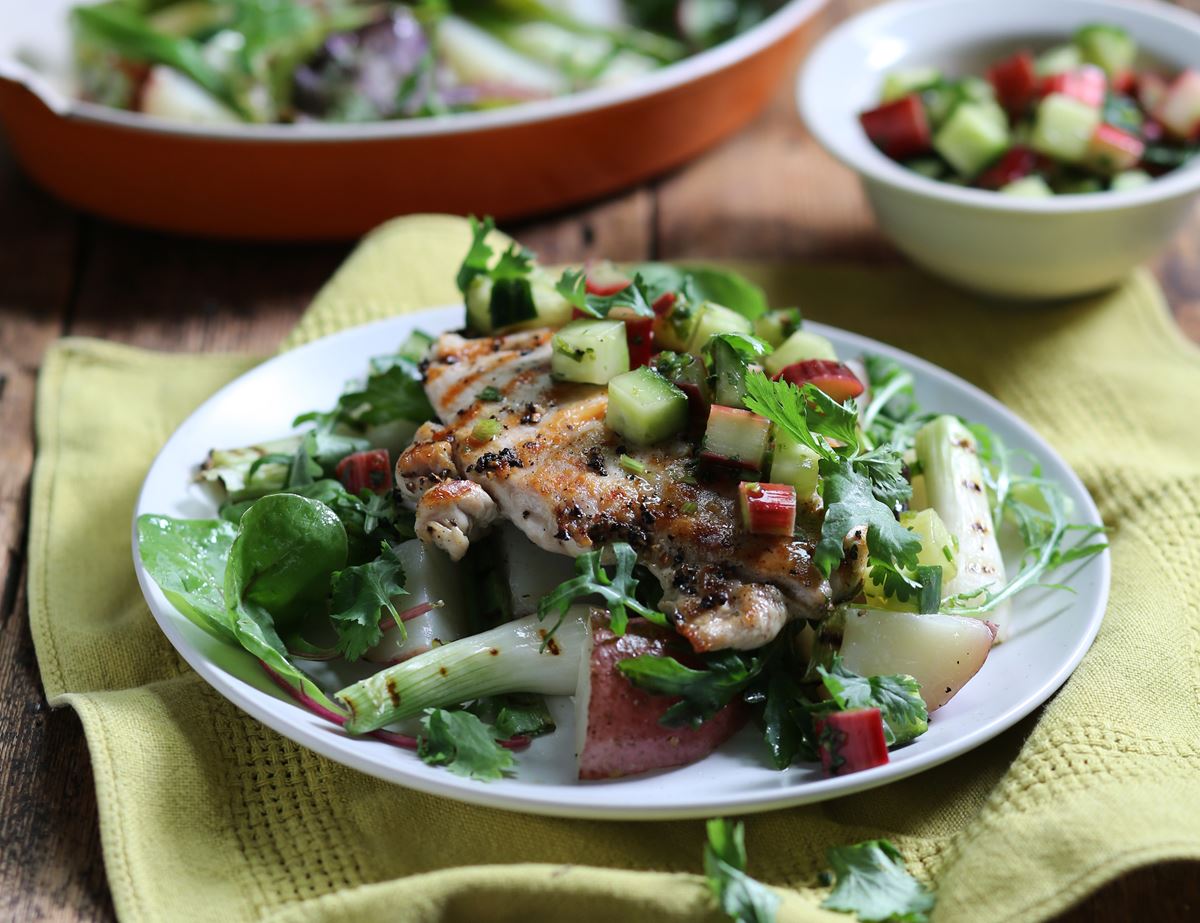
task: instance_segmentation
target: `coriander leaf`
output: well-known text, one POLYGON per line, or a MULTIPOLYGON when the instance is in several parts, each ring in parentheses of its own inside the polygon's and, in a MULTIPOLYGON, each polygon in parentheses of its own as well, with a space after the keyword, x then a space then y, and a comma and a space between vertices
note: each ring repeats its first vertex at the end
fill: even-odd
POLYGON ((911 499, 912 491, 911 483, 904 475, 904 463, 899 453, 891 445, 882 445, 854 458, 854 467, 869 478, 875 498, 894 511, 900 510, 911 499))
POLYGON ((469 711, 432 708, 425 711, 421 720, 422 733, 418 736, 418 756, 429 765, 444 765, 453 773, 484 781, 500 779, 505 771, 514 767, 512 752, 498 745, 495 731, 469 711))
POLYGON ((370 375, 363 390, 347 392, 339 400, 339 409, 342 421, 360 426, 372 426, 400 420, 422 423, 435 415, 427 397, 418 365, 409 360, 398 357, 396 363, 383 373, 370 375))
POLYGON ((914 379, 911 373, 892 360, 869 354, 862 356, 867 373, 871 399, 863 414, 861 424, 870 439, 876 444, 891 443, 899 453, 911 447, 913 434, 921 421, 913 421, 920 409, 915 397, 914 379))
POLYGON ((753 371, 745 377, 746 394, 742 401, 748 409, 764 417, 825 459, 834 459, 842 455, 852 455, 858 450, 857 409, 853 399, 841 404, 808 382, 801 387, 785 381, 773 381, 760 371, 753 371), (842 444, 837 450, 830 442, 831 438, 842 444))
POLYGON ((807 709, 803 707, 804 699, 801 689, 785 663, 772 670, 767 682, 762 720, 764 740, 776 769, 787 769, 800 754, 809 755, 805 739, 812 736, 811 717, 807 709))
POLYGON ((730 702, 757 678, 766 663, 763 656, 729 650, 704 656, 702 669, 695 669, 684 665, 673 657, 647 654, 621 660, 617 665, 618 670, 634 685, 654 694, 681 697, 662 716, 659 722, 668 727, 690 726, 697 728, 730 702))
POLYGON ((628 286, 611 295, 598 295, 588 292, 586 275, 581 271, 566 269, 556 284, 556 291, 577 309, 591 317, 606 318, 614 308, 621 308, 642 316, 655 317, 643 278, 636 274, 628 286))
MULTIPOLYGON (((391 597, 405 594, 403 566, 394 548, 384 543, 380 557, 372 561, 335 572, 332 578, 330 617, 338 635, 337 648, 348 661, 357 660, 368 650, 380 642, 383 633, 380 627, 382 609, 386 609, 394 619, 398 614, 391 597)), ((396 625, 403 634, 403 623, 397 621, 396 625)))
POLYGON ((547 635, 547 640, 561 622, 573 602, 582 597, 598 595, 606 602, 610 617, 610 627, 615 635, 622 636, 627 626, 629 610, 657 624, 666 625, 666 618, 664 614, 642 604, 637 598, 637 579, 632 575, 637 562, 636 553, 630 545, 622 542, 607 546, 615 560, 615 568, 611 578, 600 562, 605 549, 586 553, 574 559, 578 576, 566 581, 539 601, 538 616, 543 620, 548 614, 557 613, 559 620, 547 635))
POLYGON ((494 726, 498 737, 505 739, 521 736, 534 737, 554 732, 556 725, 543 696, 533 694, 513 693, 482 698, 473 702, 469 709, 483 721, 494 726))
POLYGON ((898 570, 911 570, 915 568, 921 547, 920 538, 900 524, 891 510, 877 499, 870 479, 855 469, 853 462, 847 458, 821 459, 819 469, 823 480, 826 509, 819 542, 814 555, 814 561, 823 574, 828 575, 843 558, 845 537, 854 529, 867 527, 866 544, 872 562, 879 561, 898 570))
POLYGON ((828 909, 855 914, 865 923, 892 921, 896 923, 927 923, 935 901, 935 896, 907 872, 901 854, 889 841, 881 839, 828 850, 827 857, 836 880, 833 891, 821 906, 828 909))
POLYGON ((707 883, 722 911, 737 923, 773 923, 780 900, 774 891, 746 874, 747 857, 744 842, 744 825, 723 819, 711 819, 706 822, 707 840, 704 852, 704 866, 707 883))
POLYGON ((883 720, 886 741, 889 746, 907 743, 928 730, 928 709, 920 693, 920 686, 912 676, 901 674, 864 677, 846 668, 836 654, 829 669, 818 665, 823 684, 840 710, 850 710, 864 708, 879 708, 883 720))
POLYGON ((471 215, 469 219, 472 232, 472 242, 456 277, 456 284, 465 298, 472 281, 479 276, 486 276, 495 282, 526 279, 533 271, 535 254, 514 241, 496 259, 495 252, 485 239, 496 229, 492 217, 486 217, 481 223, 471 215))

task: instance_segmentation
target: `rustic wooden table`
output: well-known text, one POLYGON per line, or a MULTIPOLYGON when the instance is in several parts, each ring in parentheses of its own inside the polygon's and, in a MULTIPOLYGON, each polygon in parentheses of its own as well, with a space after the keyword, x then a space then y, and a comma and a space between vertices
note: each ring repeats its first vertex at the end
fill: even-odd
MULTIPOLYGON (((63 334, 96 336, 160 350, 271 352, 352 245, 247 245, 184 239, 121 227, 71 211, 32 186, 19 172, 0 139, 0 868, 0 918, 18 920, 108 921, 114 915, 104 876, 89 760, 78 720, 69 710, 51 712, 45 705, 27 621, 24 551, 28 482, 33 456, 32 412, 37 368, 47 344, 63 334)), ((606 201, 506 228, 552 263, 601 256, 628 260, 698 257, 895 262, 899 257, 878 234, 854 177, 822 153, 804 131, 792 109, 790 86, 783 86, 770 109, 740 135, 681 170, 606 201)), ((1180 863, 1139 870, 1109 885, 1065 917, 1063 921, 1188 920, 1200 918, 1200 865, 1180 863)), ((1153 265, 1181 328, 1200 342, 1200 206, 1171 246, 1153 265)), ((823 16, 818 33, 871 0, 835 1, 823 16)))

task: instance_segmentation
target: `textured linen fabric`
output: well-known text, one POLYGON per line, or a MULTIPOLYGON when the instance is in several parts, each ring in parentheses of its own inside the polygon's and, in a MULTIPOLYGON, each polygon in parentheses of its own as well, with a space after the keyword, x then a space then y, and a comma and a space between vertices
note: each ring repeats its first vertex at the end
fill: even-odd
MULTIPOLYGON (((700 878, 703 828, 699 821, 648 824, 547 819, 463 805, 382 783, 311 754, 238 712, 181 662, 146 610, 131 568, 130 517, 145 470, 170 433, 204 398, 257 361, 246 357, 161 355, 91 340, 67 339, 48 352, 40 380, 30 548, 30 617, 46 694, 52 704, 75 707, 83 721, 94 769, 106 868, 117 912, 124 921, 540 921, 687 921, 720 919, 700 878)), ((1068 683, 1039 714, 958 760, 872 792, 747 819, 751 873, 782 889, 781 922, 848 919, 819 909, 817 877, 827 847, 885 835, 898 845, 917 874, 938 888, 937 922, 1044 920, 1131 867, 1164 859, 1200 858, 1200 565, 1200 355, 1174 331, 1152 277, 1142 271, 1106 295, 1048 307, 988 304, 906 269, 740 266, 769 289, 774 304, 800 303, 808 316, 885 340, 945 366, 995 394, 1037 428, 1081 474, 1112 531, 1113 585, 1109 610, 1094 646, 1068 683)), ((326 287, 287 343, 289 347, 367 320, 457 300, 452 278, 470 235, 460 219, 429 216, 398 220, 370 235, 326 287)))

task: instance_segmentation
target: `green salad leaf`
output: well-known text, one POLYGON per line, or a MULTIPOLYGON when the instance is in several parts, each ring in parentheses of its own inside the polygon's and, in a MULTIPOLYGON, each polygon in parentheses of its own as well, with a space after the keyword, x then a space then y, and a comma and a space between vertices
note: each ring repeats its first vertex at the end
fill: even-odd
MULTIPOLYGON (((392 546, 383 543, 380 557, 362 564, 337 571, 332 575, 330 615, 338 635, 337 648, 348 661, 358 660, 365 652, 380 642, 383 633, 380 626, 383 611, 387 611, 395 619, 399 614, 392 598, 406 593, 403 565, 392 546)), ((396 621, 397 628, 404 634, 403 622, 396 621)))
POLYGON ((765 292, 736 272, 704 265, 679 265, 655 262, 630 265, 629 272, 641 274, 651 303, 665 292, 676 292, 694 302, 713 301, 752 320, 769 310, 765 292))
POLYGON ((425 711, 421 720, 422 731, 418 739, 418 756, 429 765, 442 765, 454 773, 483 781, 498 780, 515 765, 512 753, 497 743, 498 733, 470 711, 433 708, 425 711))
POLYGON ((339 709, 311 680, 291 663, 279 632, 295 630, 310 611, 324 611, 333 573, 345 566, 347 547, 346 532, 336 514, 323 503, 284 492, 262 498, 243 514, 230 550, 224 576, 224 594, 227 620, 240 645, 283 677, 300 685, 308 695, 331 709, 339 709))
POLYGON ((171 603, 193 622, 219 639, 236 643, 236 638, 227 621, 224 597, 224 579, 227 558, 237 532, 236 526, 221 520, 190 520, 147 514, 137 518, 138 552, 146 569, 171 603))
POLYGON ((835 881, 833 891, 820 906, 832 910, 856 914, 859 920, 869 923, 888 920, 892 923, 927 923, 935 901, 935 896, 906 870, 903 858, 894 845, 887 840, 880 839, 828 850, 827 855, 835 881))
POLYGON ((746 874, 747 856, 744 841, 744 825, 719 818, 706 821, 707 841, 704 852, 704 868, 708 886, 723 912, 736 923, 773 923, 780 901, 779 896, 770 888, 746 874))

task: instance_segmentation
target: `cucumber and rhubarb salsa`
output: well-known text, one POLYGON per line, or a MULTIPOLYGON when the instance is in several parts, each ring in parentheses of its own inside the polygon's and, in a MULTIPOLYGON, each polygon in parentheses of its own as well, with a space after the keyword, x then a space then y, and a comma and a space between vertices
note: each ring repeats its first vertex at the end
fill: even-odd
POLYGON ((1189 69, 1173 75, 1137 66, 1138 46, 1125 30, 1105 23, 1082 26, 1069 42, 1039 52, 1024 49, 991 65, 984 76, 951 77, 932 67, 892 71, 883 82, 880 105, 859 115, 862 127, 873 144, 892 159, 931 179, 1023 197, 1135 189, 1189 162, 1200 147, 1200 71, 1189 69))

